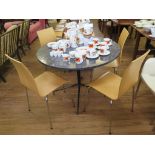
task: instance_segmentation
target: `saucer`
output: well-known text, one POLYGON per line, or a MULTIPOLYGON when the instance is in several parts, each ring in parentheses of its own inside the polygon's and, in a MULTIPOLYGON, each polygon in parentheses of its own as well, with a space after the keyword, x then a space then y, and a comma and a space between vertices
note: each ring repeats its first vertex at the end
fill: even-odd
POLYGON ((154 38, 155 38, 155 36, 151 35, 149 35, 149 37, 154 38))
POLYGON ((99 52, 99 55, 104 56, 106 56, 110 54, 110 51, 108 50, 104 51, 103 53, 99 52))
POLYGON ((83 32, 83 35, 86 36, 90 36, 94 33, 92 32, 88 34, 88 33, 83 32))
POLYGON ((53 47, 51 46, 57 42, 51 42, 47 43, 47 45, 50 49, 51 48, 53 47))
POLYGON ((108 45, 108 46, 112 46, 112 42, 111 41, 108 45))
POLYGON ((87 46, 84 46, 76 48, 76 50, 88 50, 90 48, 87 46))
POLYGON ((96 55, 92 56, 91 56, 88 54, 85 56, 90 59, 94 59, 99 57, 99 54, 97 52, 96 55))

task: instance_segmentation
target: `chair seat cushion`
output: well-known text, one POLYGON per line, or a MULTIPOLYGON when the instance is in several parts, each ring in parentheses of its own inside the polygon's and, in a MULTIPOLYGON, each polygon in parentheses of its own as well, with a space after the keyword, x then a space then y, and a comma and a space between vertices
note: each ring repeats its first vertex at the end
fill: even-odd
POLYGON ((104 74, 96 80, 90 83, 89 86, 93 88, 99 92, 105 95, 111 99, 114 100, 118 99, 119 87, 120 87, 121 79, 123 79, 119 76, 111 72, 108 72, 104 74))
POLYGON ((35 78, 35 82, 36 82, 39 93, 40 96, 44 97, 49 94, 49 93, 53 91, 64 84, 64 83, 68 82, 67 81, 61 78, 50 72, 47 71, 43 73, 42 74, 35 78))

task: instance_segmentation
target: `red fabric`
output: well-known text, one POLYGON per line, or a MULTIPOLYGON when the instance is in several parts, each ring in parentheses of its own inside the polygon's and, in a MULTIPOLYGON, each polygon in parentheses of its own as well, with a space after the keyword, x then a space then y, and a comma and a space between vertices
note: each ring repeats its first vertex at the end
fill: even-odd
POLYGON ((39 19, 39 21, 35 23, 30 25, 29 35, 28 39, 29 43, 33 43, 31 42, 34 41, 37 37, 37 31, 38 31, 45 28, 45 19, 39 19))
MULTIPOLYGON (((37 31, 38 31, 45 28, 45 19, 38 19, 40 20, 35 23, 32 23, 30 26, 29 33, 28 42, 31 43, 33 42, 31 41, 34 41, 37 37, 37 31)), ((23 22, 21 21, 15 21, 13 22, 8 22, 4 24, 4 27, 6 30, 13 25, 19 24, 23 22)))
POLYGON ((23 22, 21 21, 15 21, 13 22, 8 22, 4 24, 4 26, 5 30, 6 30, 13 25, 17 25, 23 22))

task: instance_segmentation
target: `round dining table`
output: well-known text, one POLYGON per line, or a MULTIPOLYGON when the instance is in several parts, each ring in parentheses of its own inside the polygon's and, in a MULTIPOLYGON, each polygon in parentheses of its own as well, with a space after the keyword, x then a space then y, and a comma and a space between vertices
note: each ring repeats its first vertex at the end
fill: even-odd
MULTIPOLYGON (((77 64, 74 59, 70 59, 69 61, 63 61, 63 57, 51 57, 50 54, 51 49, 46 45, 38 49, 36 56, 40 63, 41 63, 46 66, 58 69, 58 70, 67 71, 76 71, 77 73, 77 83, 73 85, 75 86, 76 84, 77 88, 77 109, 76 113, 79 114, 80 100, 80 90, 81 86, 85 86, 85 84, 81 83, 81 76, 80 74, 82 70, 88 70, 93 69, 97 67, 105 65, 111 62, 116 59, 119 55, 121 50, 119 45, 116 42, 112 41, 112 45, 110 47, 109 45, 110 55, 100 56, 96 58, 86 58, 81 64, 77 64)), ((66 52, 64 53, 69 53, 69 51, 72 51, 76 49, 74 48, 67 48, 66 52)), ((79 46, 83 46, 85 45, 81 45, 79 46)))

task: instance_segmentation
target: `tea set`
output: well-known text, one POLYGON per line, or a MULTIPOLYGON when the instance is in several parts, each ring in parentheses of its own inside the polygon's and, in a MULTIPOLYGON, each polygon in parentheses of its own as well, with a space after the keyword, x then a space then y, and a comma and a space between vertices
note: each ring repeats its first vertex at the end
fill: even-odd
POLYGON ((110 55, 109 46, 113 45, 112 44, 112 42, 110 38, 103 38, 103 39, 102 43, 98 38, 92 37, 93 29, 93 24, 89 22, 91 21, 89 20, 80 20, 78 25, 76 22, 71 22, 66 24, 66 29, 64 33, 65 35, 65 39, 60 40, 57 42, 51 42, 47 44, 48 47, 52 49, 52 51, 50 51, 50 56, 53 57, 62 57, 63 59, 63 61, 70 61, 70 59, 74 59, 74 60, 77 64, 81 64, 86 58, 91 59, 97 58, 100 56, 110 55), (69 48, 74 49, 73 51, 67 52, 68 51, 67 49, 69 48))
POLYGON ((73 43, 69 40, 65 39, 60 40, 57 42, 51 42, 46 45, 51 49, 50 54, 51 57, 62 57, 63 59, 63 61, 70 61, 70 59, 74 60, 76 62, 74 63, 81 64, 86 58, 89 59, 95 59, 99 57, 100 56, 105 56, 110 54, 109 46, 113 45, 112 44, 112 42, 110 38, 103 38, 103 39, 102 43, 98 38, 93 38, 92 40, 87 43, 87 46, 83 46, 72 48, 75 49, 68 52, 67 48, 71 48, 72 44, 73 43))

